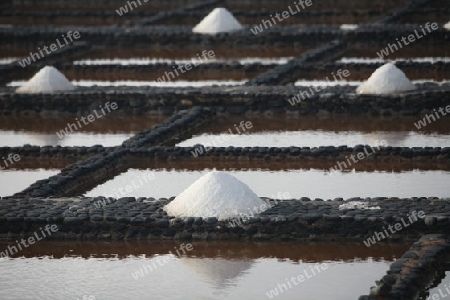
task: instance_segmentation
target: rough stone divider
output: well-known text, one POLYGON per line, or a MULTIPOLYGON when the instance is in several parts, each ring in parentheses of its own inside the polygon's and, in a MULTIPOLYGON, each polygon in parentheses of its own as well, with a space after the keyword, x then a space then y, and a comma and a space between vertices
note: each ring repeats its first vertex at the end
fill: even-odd
POLYGON ((170 200, 164 199, 124 197, 119 199, 102 197, 90 198, 53 198, 49 199, 33 198, 3 199, 0 203, 0 239, 13 240, 28 236, 42 224, 49 223, 56 224, 59 230, 48 239, 83 240, 146 240, 151 239, 174 240, 186 240, 299 241, 358 241, 362 243, 376 232, 382 231, 385 226, 394 225, 413 212, 423 211, 425 215, 424 219, 419 219, 403 229, 377 242, 381 243, 417 240, 422 234, 435 233, 448 233, 450 224, 448 199, 417 197, 400 199, 383 197, 369 198, 351 198, 346 201, 362 201, 369 206, 379 206, 381 209, 338 209, 344 202, 341 197, 328 202, 318 198, 313 201, 306 197, 284 201, 264 198, 272 207, 260 214, 250 214, 239 219, 218 220, 214 217, 205 218, 197 217, 176 218, 167 216, 163 208, 170 200))
POLYGON ((340 86, 328 87, 295 105, 290 104, 289 99, 299 95, 301 91, 308 91, 310 87, 292 86, 240 86, 218 87, 188 88, 183 89, 173 88, 143 87, 139 88, 123 87, 103 87, 79 88, 75 91, 57 94, 15 94, 11 88, 0 88, 0 115, 7 114, 39 114, 45 112, 54 112, 85 113, 109 101, 115 101, 120 108, 114 114, 135 115, 141 115, 147 113, 169 115, 175 112, 197 106, 215 107, 218 112, 228 112, 232 114, 261 113, 314 115, 322 112, 340 114, 405 115, 420 115, 426 113, 432 113, 434 108, 445 107, 450 104, 450 84, 431 84, 418 84, 418 89, 412 92, 393 95, 369 95, 355 94, 355 88, 350 86, 340 86))
POLYGON ((139 147, 161 145, 172 142, 176 137, 188 134, 197 127, 209 121, 213 114, 211 110, 199 107, 184 111, 182 111, 146 130, 140 132, 129 139, 123 142, 122 147, 117 147, 111 148, 85 160, 82 160, 61 170, 59 174, 52 176, 47 179, 38 181, 23 191, 15 194, 13 197, 26 197, 63 196, 76 194, 81 190, 96 186, 101 182, 111 178, 125 169, 125 162, 119 158, 129 153, 129 149, 139 147))
POLYGON ((290 73, 303 64, 307 63, 311 63, 315 61, 328 60, 336 59, 338 57, 342 56, 342 52, 346 45, 338 41, 334 41, 315 49, 306 52, 302 54, 298 57, 291 60, 286 64, 280 65, 248 81, 245 85, 281 85, 285 83, 283 79, 286 75, 290 73))
POLYGON ((448 232, 445 234, 431 234, 422 236, 418 241, 414 243, 408 251, 400 258, 390 265, 390 269, 387 272, 372 290, 371 295, 360 296, 358 300, 395 300, 402 299, 409 300, 418 299, 419 293, 428 288, 435 279, 437 274, 444 271, 443 268, 448 264, 450 257, 450 241, 448 232))
POLYGON ((343 146, 297 147, 293 146, 289 147, 210 147, 206 150, 203 145, 196 145, 192 147, 162 147, 140 148, 133 150, 133 155, 142 156, 159 160, 163 160, 169 158, 175 160, 186 158, 192 158, 192 153, 197 149, 203 148, 203 154, 195 158, 199 160, 229 161, 250 160, 279 161, 328 160, 346 162, 345 155, 351 161, 350 156, 367 151, 370 155, 364 160, 392 161, 415 161, 413 162, 425 161, 429 162, 438 161, 445 163, 450 163, 450 147, 390 147, 392 146, 378 148, 374 147, 374 152, 369 145, 357 145, 353 147, 343 146))

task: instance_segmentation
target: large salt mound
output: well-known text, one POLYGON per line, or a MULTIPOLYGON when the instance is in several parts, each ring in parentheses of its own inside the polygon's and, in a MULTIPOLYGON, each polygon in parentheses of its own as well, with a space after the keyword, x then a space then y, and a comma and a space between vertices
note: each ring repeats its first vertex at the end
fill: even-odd
POLYGON ((391 63, 387 63, 380 67, 373 72, 369 79, 357 88, 357 93, 364 94, 387 94, 408 91, 416 89, 416 88, 409 80, 404 73, 393 64, 391 63))
POLYGON ((223 32, 230 32, 242 29, 243 27, 236 19, 227 9, 223 8, 215 8, 212 12, 207 15, 201 22, 192 29, 193 32, 205 34, 215 34, 223 32))
POLYGON ((25 93, 29 94, 42 93, 52 93, 60 91, 67 91, 76 89, 73 84, 67 80, 67 79, 64 75, 55 68, 51 66, 46 66, 35 74, 30 80, 20 87, 16 89, 16 93, 25 93))
POLYGON ((249 217, 253 214, 259 213, 270 207, 262 200, 245 184, 226 172, 213 171, 204 175, 191 185, 164 208, 168 215, 178 217, 216 217, 220 220, 239 216, 239 213, 249 217))

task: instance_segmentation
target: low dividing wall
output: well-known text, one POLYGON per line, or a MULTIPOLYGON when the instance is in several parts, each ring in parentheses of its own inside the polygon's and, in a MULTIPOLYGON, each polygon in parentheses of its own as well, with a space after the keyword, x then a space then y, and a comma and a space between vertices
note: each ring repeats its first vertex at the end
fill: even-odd
MULTIPOLYGON (((450 258, 450 242, 449 235, 432 234, 421 237, 419 241, 415 242, 410 249, 403 256, 392 263, 387 273, 371 290, 371 294, 366 296, 361 296, 358 300, 387 300, 410 299, 417 299, 421 292, 430 287, 433 282, 439 282, 445 275, 445 267, 448 263, 450 258)), ((427 299, 440 299, 448 295, 445 288, 441 286, 441 291, 426 298, 427 299)))
POLYGON ((255 210, 243 219, 234 219, 219 221, 215 217, 203 218, 196 217, 176 218, 167 216, 163 208, 170 200, 164 199, 156 200, 152 199, 127 197, 119 199, 97 197, 99 198, 49 199, 3 199, 0 203, 0 238, 13 240, 23 236, 31 236, 33 231, 46 224, 57 224, 59 231, 48 238, 57 239, 99 240, 104 239, 119 240, 136 239, 141 240, 156 239, 205 240, 259 240, 282 241, 318 240, 359 241, 369 247, 374 243, 381 242, 414 240, 426 233, 448 233, 450 221, 449 214, 450 210, 449 199, 423 198, 400 199, 396 198, 348 199, 364 201, 368 207, 379 206, 381 209, 349 209, 339 210, 339 205, 344 203, 342 199, 331 201, 312 201, 308 198, 283 202, 266 199, 272 207, 260 214, 255 210), (384 233, 384 238, 375 236, 376 232, 382 232, 390 226, 398 223, 403 224, 402 229, 384 233))

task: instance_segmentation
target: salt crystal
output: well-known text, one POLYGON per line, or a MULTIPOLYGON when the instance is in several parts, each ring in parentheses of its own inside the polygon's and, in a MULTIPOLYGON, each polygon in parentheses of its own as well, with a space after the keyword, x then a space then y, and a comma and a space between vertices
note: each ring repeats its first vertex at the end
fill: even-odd
POLYGON ((357 88, 357 93, 364 94, 387 94, 408 91, 416 89, 416 88, 409 80, 404 73, 393 64, 391 63, 387 63, 380 67, 373 72, 369 79, 357 88))
POLYGON ((74 90, 75 86, 70 83, 64 75, 55 68, 51 66, 46 66, 38 72, 27 82, 20 87, 16 89, 16 93, 25 93, 29 94, 42 93, 52 93, 60 91, 65 91, 74 90))
POLYGON ((377 210, 381 208, 378 206, 368 206, 370 205, 366 202, 358 201, 349 201, 351 202, 347 202, 339 206, 339 210, 343 210, 360 209, 377 210))
POLYGON ((216 217, 220 220, 239 216, 241 214, 247 217, 261 212, 269 208, 269 204, 267 204, 261 199, 245 184, 226 172, 218 171, 213 171, 204 175, 185 190, 164 208, 168 215, 176 217, 216 217))
POLYGON ((227 9, 223 8, 216 8, 211 12, 197 25, 192 29, 193 32, 205 34, 215 34, 223 32, 230 32, 242 29, 244 27, 236 19, 227 9))

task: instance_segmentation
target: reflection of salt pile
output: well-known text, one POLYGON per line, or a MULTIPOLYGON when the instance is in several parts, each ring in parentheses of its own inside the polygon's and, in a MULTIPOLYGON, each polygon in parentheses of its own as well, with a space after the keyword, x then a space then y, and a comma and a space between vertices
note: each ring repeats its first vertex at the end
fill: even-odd
POLYGON ((218 288, 223 288, 233 283, 234 279, 242 275, 253 266, 253 260, 231 260, 220 258, 181 258, 180 261, 200 276, 206 280, 213 283, 218 288))
POLYGON ((16 90, 16 93, 26 93, 30 94, 39 93, 51 93, 59 91, 65 91, 74 90, 75 88, 67 79, 64 75, 55 68, 51 66, 46 66, 38 72, 27 82, 16 90))
POLYGON ((236 19, 227 9, 223 8, 215 8, 212 12, 205 17, 201 22, 192 29, 193 32, 205 34, 216 34, 222 32, 229 32, 239 30, 243 28, 242 26, 236 19))
POLYGON ((367 202, 357 201, 350 201, 339 206, 339 210, 361 209, 366 209, 370 210, 379 209, 381 208, 378 206, 372 206, 371 208, 367 202))
POLYGON ((220 220, 245 214, 256 211, 254 207, 259 208, 266 203, 262 200, 245 184, 226 172, 213 171, 204 175, 185 190, 164 208, 168 215, 179 217, 216 217, 220 220))
POLYGON ((373 72, 369 79, 357 88, 357 92, 361 94, 386 94, 407 91, 417 89, 409 80, 401 70, 397 68, 393 63, 387 63, 373 72))

